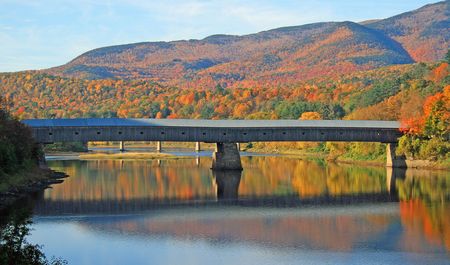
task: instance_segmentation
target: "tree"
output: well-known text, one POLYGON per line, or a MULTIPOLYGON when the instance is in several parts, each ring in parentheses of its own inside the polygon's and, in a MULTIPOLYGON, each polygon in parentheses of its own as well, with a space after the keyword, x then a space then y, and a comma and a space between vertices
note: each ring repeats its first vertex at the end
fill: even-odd
POLYGON ((302 114, 300 118, 300 120, 320 120, 322 119, 321 115, 317 112, 306 112, 302 113, 302 114))

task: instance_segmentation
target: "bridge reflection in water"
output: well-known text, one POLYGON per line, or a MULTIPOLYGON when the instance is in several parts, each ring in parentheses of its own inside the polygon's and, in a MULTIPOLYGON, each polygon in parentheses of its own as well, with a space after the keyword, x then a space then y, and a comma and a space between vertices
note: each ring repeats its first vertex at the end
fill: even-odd
POLYGON ((334 204, 397 201, 396 179, 405 179, 405 171, 400 169, 338 165, 280 157, 244 157, 243 162, 248 169, 241 171, 210 171, 208 166, 210 158, 205 157, 199 165, 198 160, 191 159, 154 161, 122 161, 118 160, 90 161, 48 161, 52 168, 66 172, 70 177, 61 185, 57 185, 45 192, 43 200, 39 201, 36 210, 39 215, 102 213, 122 213, 169 207, 200 205, 229 204, 252 206, 264 206, 291 207, 312 204, 334 204))
POLYGON ((160 161, 159 166, 156 161, 48 161, 53 168, 67 172, 71 176, 61 185, 56 185, 45 193, 35 209, 39 223, 54 222, 66 222, 77 225, 83 230, 145 239, 167 237, 188 241, 200 239, 215 244, 246 243, 273 248, 311 249, 347 252, 358 250, 376 249, 389 251, 396 250, 417 253, 439 253, 445 256, 450 250, 450 207, 447 203, 450 195, 450 176, 445 172, 389 169, 343 165, 278 157, 244 157, 245 171, 210 171, 208 158, 197 165, 195 160, 160 161))

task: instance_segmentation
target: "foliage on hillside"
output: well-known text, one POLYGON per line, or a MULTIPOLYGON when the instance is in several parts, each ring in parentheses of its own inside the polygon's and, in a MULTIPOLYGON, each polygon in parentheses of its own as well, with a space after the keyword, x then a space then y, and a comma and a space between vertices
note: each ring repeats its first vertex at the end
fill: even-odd
POLYGON ((268 82, 285 84, 325 75, 330 76, 394 64, 412 63, 413 61, 408 54, 398 43, 378 32, 353 22, 330 22, 275 29, 245 36, 211 36, 201 40, 139 43, 101 48, 87 52, 65 65, 45 71, 51 74, 89 79, 108 78, 140 78, 185 88, 201 85, 210 86, 219 83, 224 86, 242 85, 240 81, 251 81, 261 85, 268 82))
POLYGON ((409 12, 385 19, 366 24, 367 26, 378 30, 397 41, 404 47, 415 61, 422 62, 431 62, 440 60, 447 51, 449 47, 450 9, 450 1, 448 0, 433 4, 427 5, 415 11, 409 12))
POLYGON ((449 47, 450 39, 449 25, 450 17, 450 0, 423 7, 417 10, 374 22, 355 23, 351 22, 329 22, 279 28, 243 36, 215 35, 199 40, 186 40, 166 42, 144 42, 99 48, 86 52, 65 65, 45 70, 43 72, 59 76, 92 79, 118 78, 123 79, 143 79, 181 88, 213 87, 218 83, 227 88, 250 87, 257 86, 294 84, 301 80, 325 76, 334 77, 362 70, 374 69, 383 66, 421 62, 435 62, 442 58, 449 47))
POLYGON ((232 119, 299 119, 304 112, 318 112, 323 119, 339 119, 345 117, 349 119, 371 119, 394 120, 404 119, 421 111, 417 106, 421 106, 427 96, 443 91, 444 84, 448 84, 449 78, 440 74, 436 77, 435 72, 443 71, 441 65, 416 64, 416 65, 393 66, 364 72, 359 72, 334 78, 324 78, 283 86, 250 86, 233 89, 220 86, 204 87, 200 86, 194 89, 180 89, 176 87, 165 86, 146 80, 87 80, 57 77, 35 72, 25 72, 0 75, 0 91, 8 101, 12 113, 20 118, 105 117, 232 119))

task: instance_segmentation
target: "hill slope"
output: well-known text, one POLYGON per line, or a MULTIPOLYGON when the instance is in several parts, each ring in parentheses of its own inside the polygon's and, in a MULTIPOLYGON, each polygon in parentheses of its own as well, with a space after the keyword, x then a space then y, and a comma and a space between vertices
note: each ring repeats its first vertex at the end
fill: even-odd
POLYGON ((450 0, 439 2, 439 3, 427 5, 414 11, 405 13, 386 19, 364 24, 367 26, 380 31, 402 44, 414 60, 418 61, 429 62, 442 59, 449 48, 450 38, 450 0))
POLYGON ((395 41, 377 31, 352 22, 341 22, 337 23, 320 23, 293 27, 281 28, 244 36, 214 35, 201 40, 139 43, 101 48, 90 51, 76 58, 68 64, 46 71, 52 74, 92 79, 113 77, 126 78, 147 78, 162 82, 177 79, 177 83, 204 80, 204 82, 232 82, 246 79, 266 81, 276 79, 287 81, 315 77, 321 75, 330 75, 394 64, 401 64, 413 62, 408 53, 395 41))
POLYGON ((330 22, 280 28, 243 36, 221 35, 213 35, 201 40, 187 40, 167 42, 146 42, 99 48, 86 52, 65 65, 46 70, 50 74, 91 79, 116 78, 142 78, 182 87, 212 87, 219 83, 224 86, 238 86, 256 84, 288 84, 321 76, 335 76, 361 70, 366 70, 394 64, 407 64, 416 61, 434 61, 443 58, 449 46, 450 33, 449 28, 449 12, 450 0, 423 7, 417 10, 382 20, 369 21, 359 24, 351 22, 330 22))

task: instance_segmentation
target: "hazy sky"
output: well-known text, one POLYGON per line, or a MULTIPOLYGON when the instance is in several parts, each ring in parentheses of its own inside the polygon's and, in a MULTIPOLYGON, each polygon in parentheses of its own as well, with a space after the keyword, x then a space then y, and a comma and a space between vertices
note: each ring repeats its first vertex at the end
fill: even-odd
POLYGON ((57 1, 45 0, 40 1, 26 0, 0 0, 0 72, 47 68, 63 64, 84 52, 94 48, 119 44, 147 41, 190 39, 200 39, 213 34, 246 34, 279 27, 326 21, 359 21, 377 18, 384 18, 421 7, 426 4, 436 2, 428 0, 317 0, 250 0, 246 1, 232 0, 165 0, 158 1, 130 0, 61 0, 57 1))

